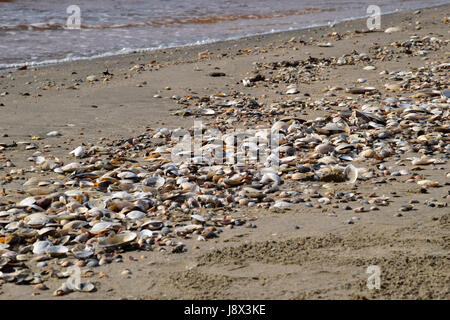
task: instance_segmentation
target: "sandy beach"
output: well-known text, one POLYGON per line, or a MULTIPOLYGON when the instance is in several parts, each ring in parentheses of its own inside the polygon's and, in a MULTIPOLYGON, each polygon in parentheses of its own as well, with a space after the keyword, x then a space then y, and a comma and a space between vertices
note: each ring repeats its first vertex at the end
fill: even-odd
MULTIPOLYGON (((66 165, 75 161, 89 163, 89 157, 75 159, 69 153, 80 145, 87 150, 96 145, 106 149, 91 157, 99 159, 121 158, 118 167, 149 166, 149 146, 156 148, 161 140, 142 137, 154 135, 157 128, 192 128, 195 118, 211 124, 214 117, 238 119, 236 126, 247 128, 272 124, 286 117, 297 118, 307 124, 318 117, 334 117, 340 112, 360 110, 363 105, 386 106, 385 99, 410 98, 413 105, 429 104, 439 112, 407 118, 391 131, 394 154, 381 158, 370 156, 352 163, 355 167, 368 169, 374 175, 359 178, 354 184, 293 179, 289 173, 281 175, 284 182, 273 196, 274 200, 287 199, 290 205, 284 210, 274 210, 272 206, 250 206, 234 204, 230 207, 202 208, 201 213, 243 219, 243 225, 223 225, 218 236, 199 241, 196 236, 175 239, 184 242, 184 252, 173 253, 155 245, 149 250, 122 247, 113 252, 113 259, 120 255, 121 259, 93 267, 82 265, 82 279, 95 285, 93 292, 73 292, 58 296, 54 293, 66 279, 57 275, 78 260, 71 256, 46 260, 47 266, 39 268, 31 252, 24 252, 23 262, 35 275, 40 274, 44 284, 20 284, 0 278, 0 299, 450 299, 450 224, 449 101, 442 93, 449 88, 449 5, 381 16, 381 30, 368 32, 365 19, 344 22, 336 25, 259 36, 199 46, 177 48, 26 69, 0 75, 0 212, 14 208, 16 203, 34 194, 23 184, 31 179, 63 182, 54 192, 64 192, 75 188, 68 184, 70 173, 60 173, 44 169, 29 159, 39 150, 42 156, 54 156, 66 165), (274 106, 275 111, 266 113, 259 120, 250 112, 246 115, 235 110, 218 112, 212 117, 185 111, 203 102, 209 106, 215 100, 255 100, 261 106, 274 106), (403 130, 410 130, 411 136, 419 145, 398 153, 394 143, 403 130), (371 290, 366 286, 368 266, 379 266, 382 288, 371 290), (425 132, 407 126, 408 121, 439 122, 435 127, 427 125, 425 132), (369 88, 365 94, 355 94, 344 89, 355 87, 369 88), (422 142, 423 135, 438 133, 437 141, 422 142), (424 156, 430 163, 413 165, 411 159, 424 156), (297 84, 298 94, 285 94, 291 84, 297 84), (354 199, 338 198, 338 193, 354 195, 354 199), (421 40, 420 44, 404 45, 409 39, 421 40), (303 199, 294 203, 294 192, 303 199), (58 131, 59 135, 47 136, 51 131, 58 131), (145 140, 146 149, 137 145, 145 140)), ((388 112, 380 112, 383 121, 371 119, 373 128, 390 119, 388 112)), ((4 233, 0 233, 0 243, 7 243, 4 233)), ((392 117, 403 117, 402 112, 394 111, 392 117)), ((304 157, 315 150, 305 150, 304 157)), ((170 213, 165 213, 165 219, 171 219, 170 213)))

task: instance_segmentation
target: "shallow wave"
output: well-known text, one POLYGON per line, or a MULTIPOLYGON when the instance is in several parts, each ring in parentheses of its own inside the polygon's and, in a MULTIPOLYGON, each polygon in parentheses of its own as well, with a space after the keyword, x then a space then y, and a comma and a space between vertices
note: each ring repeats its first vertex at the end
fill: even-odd
MULTIPOLYGON (((213 24, 223 22, 230 22, 240 20, 256 20, 280 18, 299 15, 314 14, 325 12, 332 12, 337 10, 335 9, 331 9, 307 8, 302 10, 291 10, 274 12, 269 14, 247 14, 243 15, 237 14, 219 15, 181 19, 180 18, 161 20, 153 20, 146 22, 136 23, 118 24, 106 25, 102 24, 96 25, 89 25, 81 24, 80 29, 108 29, 127 28, 151 26, 181 25, 192 24, 213 24)), ((14 25, 0 25, 0 30, 12 31, 29 30, 37 31, 52 30, 60 30, 67 29, 66 24, 56 23, 34 23, 28 25, 24 24, 14 25)))

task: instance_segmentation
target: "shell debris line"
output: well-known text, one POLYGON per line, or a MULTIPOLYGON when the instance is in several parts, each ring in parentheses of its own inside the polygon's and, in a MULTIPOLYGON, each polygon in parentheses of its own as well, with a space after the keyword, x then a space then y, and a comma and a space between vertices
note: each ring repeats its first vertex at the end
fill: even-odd
MULTIPOLYGON (((0 144, 2 150, 26 147, 31 153, 32 168, 12 168, 1 184, 6 185, 13 177, 26 171, 48 175, 31 177, 23 185, 24 198, 16 203, 2 203, 0 210, 0 281, 37 285, 52 277, 67 278, 66 272, 45 269, 48 260, 57 260, 56 265, 92 267, 121 260, 121 253, 127 250, 148 250, 174 254, 187 251, 185 239, 204 241, 217 237, 227 229, 240 226, 254 227, 252 211, 239 211, 241 207, 268 209, 278 214, 301 205, 318 208, 334 208, 363 200, 357 187, 397 182, 414 184, 418 189, 437 188, 449 183, 428 179, 419 169, 446 165, 450 154, 449 63, 429 60, 423 67, 380 73, 389 79, 389 91, 394 97, 384 97, 383 89, 370 86, 345 88, 335 87, 324 90, 324 97, 316 101, 305 101, 301 96, 306 85, 321 80, 326 69, 352 65, 374 72, 377 61, 389 59, 399 54, 420 55, 445 48, 446 42, 436 38, 414 36, 405 41, 393 43, 386 47, 372 47, 369 53, 352 52, 337 58, 308 58, 304 60, 253 64, 255 75, 238 83, 243 87, 264 86, 279 93, 279 101, 269 104, 238 91, 201 97, 173 97, 179 107, 172 115, 187 117, 200 117, 204 123, 201 150, 225 154, 226 148, 209 135, 207 129, 215 128, 228 140, 227 130, 269 128, 267 136, 276 136, 278 145, 275 151, 279 166, 272 167, 270 155, 264 162, 252 161, 241 163, 209 164, 206 158, 188 155, 179 164, 172 161, 176 143, 172 138, 183 132, 181 128, 155 128, 133 138, 77 147, 67 155, 67 161, 37 150, 32 143, 0 144), (308 111, 325 111, 324 116, 307 119, 308 111), (36 266, 42 270, 34 272, 36 266)), ((373 194, 366 202, 369 208, 357 207, 354 212, 374 210, 391 205, 389 196, 373 194)), ((252 146, 258 139, 257 132, 243 137, 242 144, 230 146, 237 156, 246 152, 242 145, 252 146)), ((90 283, 77 291, 91 292, 93 288, 90 283)), ((66 286, 57 295, 75 290, 66 286)), ((193 136, 194 127, 187 131, 193 136)), ((48 136, 59 136, 52 131, 48 136)), ((446 182, 450 176, 446 171, 446 182)))

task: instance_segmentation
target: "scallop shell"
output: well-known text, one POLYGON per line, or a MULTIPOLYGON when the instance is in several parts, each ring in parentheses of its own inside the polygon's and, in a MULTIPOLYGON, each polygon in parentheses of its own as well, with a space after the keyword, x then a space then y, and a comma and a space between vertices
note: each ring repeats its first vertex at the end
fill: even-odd
POLYGON ((111 236, 108 237, 98 242, 98 247, 104 248, 108 247, 112 247, 124 245, 129 243, 136 239, 137 235, 135 232, 129 232, 125 233, 122 233, 111 236))

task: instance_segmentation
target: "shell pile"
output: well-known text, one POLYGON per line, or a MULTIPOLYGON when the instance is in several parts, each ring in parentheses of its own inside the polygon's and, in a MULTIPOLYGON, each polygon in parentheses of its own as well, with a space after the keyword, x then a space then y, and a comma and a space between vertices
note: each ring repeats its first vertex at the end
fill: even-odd
MULTIPOLYGON (((171 137, 182 128, 149 130, 140 136, 107 144, 76 147, 68 156, 69 162, 36 151, 30 159, 34 164, 34 173, 48 172, 47 178, 33 177, 24 183, 23 190, 27 195, 20 202, 0 206, 0 278, 10 282, 36 284, 44 280, 27 267, 50 259, 73 260, 79 265, 92 267, 114 261, 123 250, 151 250, 175 253, 187 251, 182 239, 193 238, 202 241, 217 237, 224 229, 248 224, 252 217, 236 210, 244 206, 282 211, 291 209, 297 203, 303 202, 310 207, 315 200, 320 205, 358 200, 358 194, 351 188, 355 185, 385 183, 394 177, 404 175, 421 188, 439 187, 440 183, 430 180, 413 170, 389 171, 383 162, 407 163, 412 167, 441 165, 447 162, 450 152, 450 127, 448 63, 430 62, 425 67, 390 73, 389 89, 399 94, 386 99, 375 87, 330 88, 323 99, 308 103, 295 95, 303 90, 301 85, 322 79, 322 70, 352 64, 364 67, 382 59, 391 59, 400 52, 421 56, 425 51, 438 50, 445 45, 441 40, 429 37, 421 38, 413 37, 407 41, 396 43, 384 48, 374 47, 369 54, 352 53, 338 58, 311 58, 301 61, 286 61, 255 65, 255 76, 242 82, 244 86, 286 86, 280 102, 268 105, 238 92, 216 94, 208 97, 176 97, 179 108, 175 115, 202 117, 205 127, 218 129, 225 137, 227 129, 270 128, 270 134, 277 132, 279 144, 276 153, 280 165, 274 169, 270 161, 229 164, 210 164, 204 157, 192 157, 178 163, 171 161, 175 143, 171 137), (347 191, 334 193, 329 190, 324 197, 311 185, 326 186, 331 184, 347 185, 347 191), (306 120, 307 110, 327 110, 328 115, 306 120)), ((371 198, 372 207, 389 205, 389 197, 383 195, 371 198)), ((205 149, 214 145, 205 133, 201 146, 205 149)), ((255 136, 248 135, 243 143, 253 144, 255 136)), ((1 148, 12 148, 16 146, 0 144, 1 148)), ((243 151, 234 146, 236 153, 243 151)), ((66 275, 55 273, 62 278, 66 275)))

